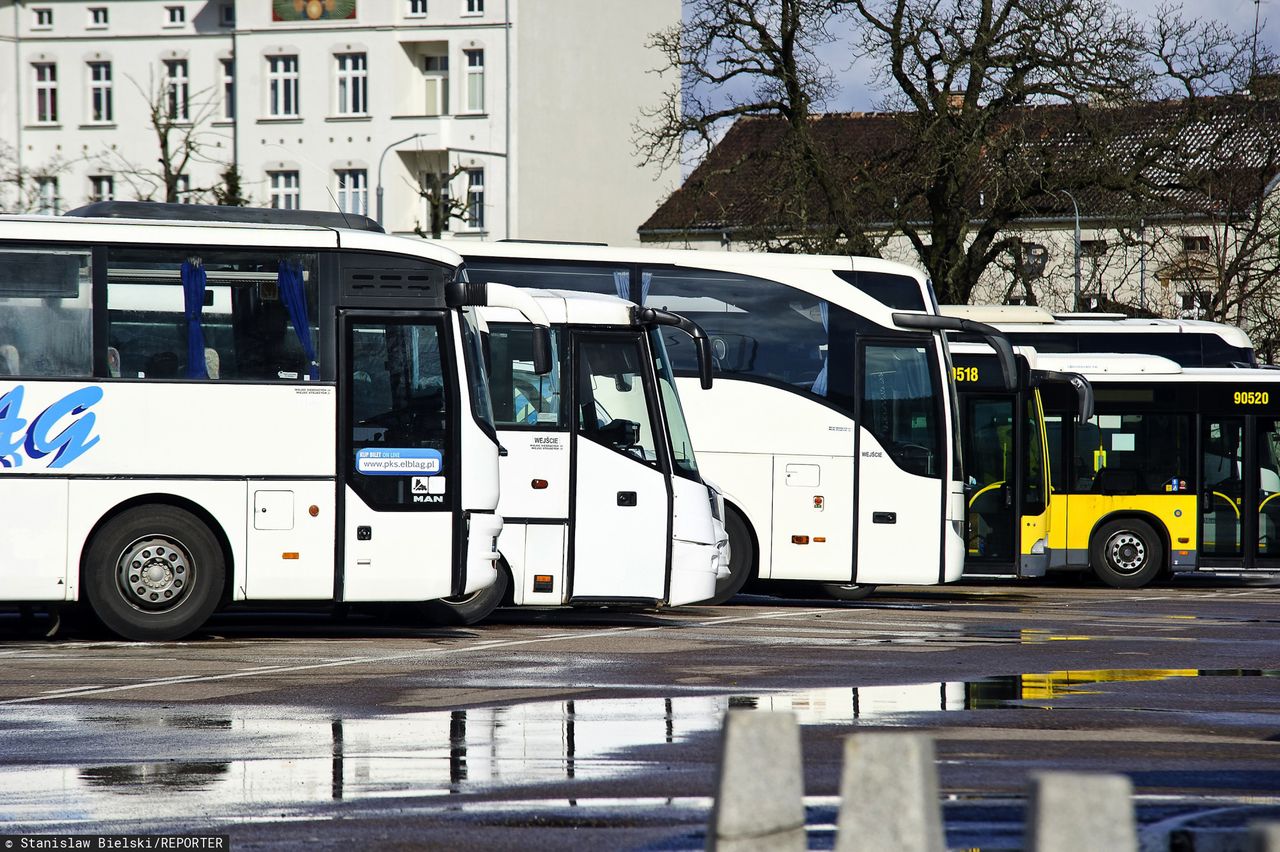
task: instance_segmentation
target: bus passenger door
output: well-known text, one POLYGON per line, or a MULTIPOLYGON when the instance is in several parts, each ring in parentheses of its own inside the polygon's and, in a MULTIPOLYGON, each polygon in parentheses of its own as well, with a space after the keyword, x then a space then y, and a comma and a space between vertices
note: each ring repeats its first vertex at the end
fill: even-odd
POLYGON ((662 437, 651 364, 638 333, 575 333, 573 349, 574 391, 572 470, 574 492, 571 501, 570 602, 585 603, 613 601, 655 602, 666 598, 671 544, 671 489, 657 442, 662 437))
POLYGON ((1017 537, 1018 530, 1015 493, 1015 464, 1020 455, 1016 451, 1015 396, 974 396, 963 394, 961 398, 964 409, 961 417, 964 467, 966 486, 966 545, 965 574, 986 573, 1016 574, 1020 549, 1017 537))
POLYGON ((458 499, 459 474, 453 423, 456 389, 448 380, 456 375, 444 315, 385 316, 343 311, 341 321, 339 391, 340 395, 339 451, 340 571, 337 591, 341 600, 421 601, 450 596, 461 582, 462 558, 453 520, 458 499))
POLYGON ((1255 425, 1255 440, 1251 442, 1255 449, 1255 456, 1249 467, 1258 475, 1252 492, 1256 495, 1257 506, 1252 510, 1255 519, 1256 563, 1258 567, 1276 571, 1280 564, 1280 418, 1258 416, 1252 419, 1255 425))
POLYGON ((1204 416, 1201 437, 1201 462, 1202 468, 1200 501, 1201 523, 1201 558, 1210 566, 1215 562, 1238 565, 1243 557, 1244 529, 1248 514, 1245 504, 1246 489, 1244 479, 1248 470, 1244 456, 1247 445, 1245 431, 1245 418, 1204 416))

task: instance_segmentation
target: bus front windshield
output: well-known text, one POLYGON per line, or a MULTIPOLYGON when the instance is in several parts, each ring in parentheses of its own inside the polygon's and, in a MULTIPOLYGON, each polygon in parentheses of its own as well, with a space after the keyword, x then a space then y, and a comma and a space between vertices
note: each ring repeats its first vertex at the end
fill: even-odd
POLYGON ((471 404, 474 415, 477 420, 491 436, 496 436, 496 430, 482 340, 476 307, 468 307, 461 311, 461 323, 464 346, 464 357, 470 393, 471 404))
POLYGON ((667 417, 675 470, 677 474, 690 479, 699 480, 693 447, 675 383, 670 361, 660 331, 654 330, 649 333, 663 406, 667 417))

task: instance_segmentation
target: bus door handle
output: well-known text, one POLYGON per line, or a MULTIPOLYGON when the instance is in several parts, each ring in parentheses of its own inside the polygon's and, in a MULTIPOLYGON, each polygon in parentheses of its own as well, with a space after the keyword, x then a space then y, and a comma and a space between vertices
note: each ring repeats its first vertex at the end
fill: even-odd
POLYGON ((509 451, 503 446, 499 445, 498 454, 501 457, 505 457, 509 456, 509 451))
POLYGON ((896 512, 873 512, 872 517, 873 524, 896 524, 896 512))
POLYGON ((634 507, 638 505, 638 501, 637 492, 633 491, 619 491, 617 494, 617 505, 620 507, 634 507))
POLYGON ((1005 508, 1011 508, 1013 505, 1013 494, 1011 485, 1007 483, 1001 487, 1001 489, 1003 496, 1003 500, 1005 508))

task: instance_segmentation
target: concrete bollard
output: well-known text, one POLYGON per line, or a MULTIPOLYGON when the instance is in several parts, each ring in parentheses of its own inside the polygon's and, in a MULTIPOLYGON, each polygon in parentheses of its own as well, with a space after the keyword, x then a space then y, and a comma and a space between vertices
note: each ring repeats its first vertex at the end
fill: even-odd
POLYGON ((807 846, 803 800, 803 775, 799 729, 793 713, 730 710, 726 715, 722 730, 721 751, 714 801, 707 838, 707 849, 719 852, 752 852, 804 850, 807 846))
POLYGON ((1124 775, 1047 772, 1034 776, 1031 794, 1028 800, 1025 847, 1030 852, 1078 852, 1082 850, 1107 850, 1111 852, 1137 852, 1138 846, 1130 780, 1124 775))
POLYGON ((837 852, 943 852, 945 846, 932 739, 925 735, 906 733, 858 733, 845 739, 836 848, 837 852))
POLYGON ((1280 852, 1280 823, 1271 822, 1269 823, 1256 823, 1250 826, 1249 841, 1249 852, 1280 852))

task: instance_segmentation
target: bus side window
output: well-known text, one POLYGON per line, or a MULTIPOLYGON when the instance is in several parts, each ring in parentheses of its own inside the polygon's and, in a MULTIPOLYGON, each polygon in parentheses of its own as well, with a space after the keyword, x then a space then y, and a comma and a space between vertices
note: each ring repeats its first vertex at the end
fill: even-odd
POLYGON ((87 377, 92 375, 91 333, 92 325, 91 282, 91 256, 89 250, 35 245, 28 247, 7 246, 0 250, 0 370, 12 375, 63 378, 87 377))

